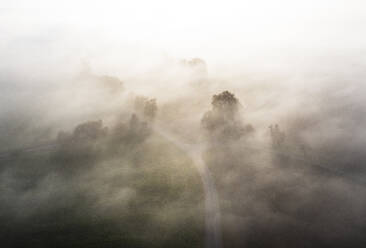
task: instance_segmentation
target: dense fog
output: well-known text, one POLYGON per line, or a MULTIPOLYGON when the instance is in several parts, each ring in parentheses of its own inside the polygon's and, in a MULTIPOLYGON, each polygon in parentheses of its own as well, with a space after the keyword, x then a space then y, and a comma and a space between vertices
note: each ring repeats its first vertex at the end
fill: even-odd
POLYGON ((9 3, 0 9, 0 247, 25 247, 205 247, 209 248, 238 247, 366 247, 366 178, 365 162, 366 132, 365 69, 364 4, 360 1, 330 1, 302 3, 296 1, 245 3, 205 3, 168 4, 161 1, 124 4, 91 2, 89 7, 81 3, 50 5, 40 0, 30 4, 19 0, 19 6, 9 3))

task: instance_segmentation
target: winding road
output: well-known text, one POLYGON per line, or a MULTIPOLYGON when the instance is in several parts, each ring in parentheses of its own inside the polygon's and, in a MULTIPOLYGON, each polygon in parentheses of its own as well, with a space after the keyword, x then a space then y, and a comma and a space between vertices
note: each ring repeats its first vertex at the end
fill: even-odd
POLYGON ((198 171, 203 184, 205 201, 205 230, 206 234, 205 239, 205 248, 222 248, 221 216, 219 204, 218 195, 212 176, 208 168, 202 158, 203 150, 202 150, 204 146, 200 144, 191 144, 182 142, 180 138, 173 134, 159 128, 155 127, 155 132, 160 135, 186 153, 192 160, 198 171))

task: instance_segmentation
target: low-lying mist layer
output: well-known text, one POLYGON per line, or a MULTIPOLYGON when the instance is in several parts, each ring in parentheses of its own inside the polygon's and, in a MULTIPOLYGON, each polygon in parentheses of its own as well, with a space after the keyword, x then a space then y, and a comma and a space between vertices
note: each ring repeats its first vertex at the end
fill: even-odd
POLYGON ((96 75, 87 65, 78 76, 65 77, 65 82, 41 86, 8 87, 4 94, 14 95, 13 105, 1 108, 0 143, 0 219, 4 227, 0 234, 2 247, 203 247, 204 238, 204 216, 202 183, 191 159, 180 149, 160 135, 155 130, 166 130, 195 147, 199 146, 204 150, 203 158, 214 179, 219 197, 224 247, 364 247, 366 240, 365 208, 366 201, 365 140, 365 107, 362 80, 363 73, 354 69, 354 74, 334 71, 334 77, 321 74, 289 76, 228 75, 210 72, 202 58, 168 63, 132 78, 96 75))

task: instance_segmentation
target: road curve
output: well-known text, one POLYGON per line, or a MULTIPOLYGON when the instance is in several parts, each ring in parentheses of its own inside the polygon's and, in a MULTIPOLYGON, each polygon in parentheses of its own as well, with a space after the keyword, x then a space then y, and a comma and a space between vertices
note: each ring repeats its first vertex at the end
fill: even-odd
POLYGON ((192 160, 196 167, 198 171, 203 184, 205 201, 205 248, 222 248, 221 216, 218 198, 218 194, 211 174, 208 168, 204 162, 202 158, 202 145, 198 144, 191 144, 182 142, 177 135, 170 133, 155 126, 155 132, 160 135, 186 153, 192 160))

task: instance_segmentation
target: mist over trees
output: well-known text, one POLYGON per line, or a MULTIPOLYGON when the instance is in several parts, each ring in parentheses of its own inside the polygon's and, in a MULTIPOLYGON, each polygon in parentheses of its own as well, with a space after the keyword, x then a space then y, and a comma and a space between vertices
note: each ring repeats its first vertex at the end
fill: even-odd
POLYGON ((117 77, 113 76, 105 75, 96 75, 92 70, 91 66, 85 61, 83 61, 82 67, 81 71, 77 77, 77 80, 81 83, 86 83, 90 85, 92 87, 93 85, 108 92, 110 94, 117 94, 123 91, 124 91, 124 82, 117 77))
MULTIPOLYGON (((225 91, 212 97, 212 110, 207 112, 202 118, 201 123, 209 138, 205 155, 205 161, 213 172, 219 193, 222 213, 225 247, 281 247, 285 246, 294 247, 346 247, 350 244, 356 247, 362 247, 360 240, 363 228, 358 218, 365 215, 361 212, 348 212, 353 204, 358 204, 357 210, 363 209, 365 199, 362 194, 365 190, 364 181, 357 179, 356 175, 352 176, 348 174, 353 167, 339 169, 343 159, 331 161, 325 157, 322 151, 315 149, 309 145, 309 138, 303 135, 311 127, 304 124, 315 120, 310 118, 292 122, 288 127, 291 131, 287 133, 279 124, 270 124, 264 134, 269 139, 264 143, 255 142, 260 138, 249 124, 245 129, 242 118, 238 113, 240 106, 239 101, 232 93, 225 91), (321 229, 325 226, 329 227, 332 231, 321 229), (336 233, 343 233, 339 236, 332 235, 336 233), (354 231, 345 231, 353 228, 354 231)), ((347 143, 336 144, 342 146, 347 147, 347 143)), ((341 154, 334 154, 335 158, 341 154)), ((315 127, 312 132, 317 132, 315 127)))
MULTIPOLYGON (((1 146, 18 144, 19 149, 0 152, 0 220, 6 228, 0 235, 2 247, 157 247, 202 247, 204 242, 204 195, 200 178, 191 158, 175 144, 165 139, 157 130, 177 134, 183 143, 202 148, 202 159, 211 173, 218 192, 222 221, 223 247, 364 247, 365 217, 364 149, 362 98, 350 97, 348 88, 330 88, 323 95, 312 88, 305 95, 266 84, 246 82, 239 86, 210 77, 206 62, 200 59, 192 59, 173 66, 173 72, 184 76, 173 78, 184 82, 184 90, 180 87, 165 91, 153 87, 133 93, 134 81, 121 80, 113 76, 99 76, 88 70, 54 94, 38 109, 30 108, 31 104, 23 99, 27 107, 4 118, 0 130, 1 146), (204 85, 195 84, 202 78, 204 85), (286 101, 295 98, 295 104, 286 101)), ((142 81, 158 85, 170 82, 173 76, 162 74, 153 78, 142 76, 142 81)))
POLYGON ((223 91, 222 93, 213 96, 211 104, 213 109, 205 113, 201 121, 202 127, 206 130, 209 137, 214 139, 219 142, 223 142, 228 139, 239 139, 243 136, 254 131, 254 128, 249 124, 245 125, 242 121, 239 113, 239 109, 241 106, 239 101, 233 94, 228 91, 223 91))
POLYGON ((160 137, 153 134, 151 126, 157 110, 156 100, 152 99, 138 98, 143 99, 141 113, 139 108, 131 109, 132 113, 124 120, 116 121, 107 127, 102 120, 84 122, 75 126, 71 132, 60 130, 51 149, 44 152, 36 147, 34 151, 21 150, 16 154, 8 154, 0 160, 1 191, 0 220, 6 228, 1 231, 0 240, 3 247, 121 247, 198 247, 203 243, 202 194, 198 177, 189 158, 160 137))
POLYGON ((283 1, 167 1, 163 0, 113 1, 91 1, 1 0, 0 9, 0 248, 366 248, 366 49, 366 1, 359 0, 283 1))
POLYGON ((134 103, 134 108, 137 113, 148 122, 150 122, 154 121, 155 118, 157 113, 157 104, 156 99, 150 99, 146 97, 142 96, 136 96, 134 103))

